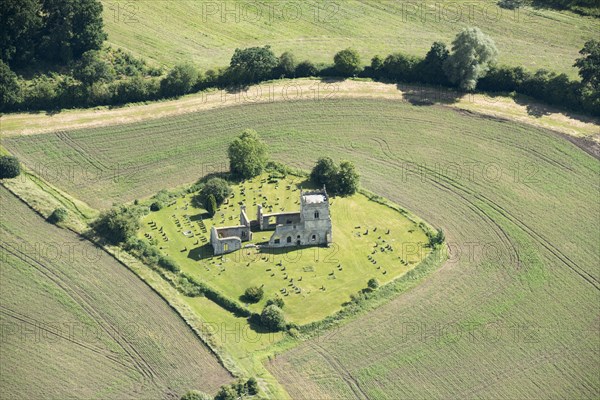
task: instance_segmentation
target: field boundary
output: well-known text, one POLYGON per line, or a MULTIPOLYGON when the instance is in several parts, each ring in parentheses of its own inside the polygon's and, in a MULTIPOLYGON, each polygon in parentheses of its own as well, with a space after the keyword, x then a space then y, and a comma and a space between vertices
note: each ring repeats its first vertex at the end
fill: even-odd
POLYGON ((0 133, 5 137, 44 134, 60 131, 120 125, 216 109, 255 104, 281 102, 313 101, 322 102, 346 99, 387 99, 425 106, 441 106, 486 117, 500 118, 550 130, 574 137, 592 137, 595 142, 600 142, 598 131, 600 119, 563 111, 551 106, 547 106, 521 95, 516 97, 499 95, 473 94, 461 94, 450 89, 416 84, 394 84, 362 79, 333 80, 329 79, 299 78, 268 81, 247 87, 242 91, 217 90, 211 89, 174 99, 132 104, 121 107, 98 107, 91 109, 65 110, 52 115, 44 112, 30 113, 11 113, 0 116, 0 133))
MULTIPOLYGON (((189 328, 232 377, 239 377, 241 373, 234 361, 224 356, 220 350, 211 340, 209 335, 204 333, 198 326, 202 323, 196 319, 199 319, 187 306, 175 300, 175 294, 172 299, 166 292, 170 289, 167 286, 157 285, 157 278, 152 276, 154 274, 159 275, 149 267, 139 261, 128 253, 121 249, 114 250, 106 246, 101 245, 76 227, 63 224, 61 227, 75 234, 79 237, 88 241, 93 245, 101 249, 107 254, 111 256, 117 262, 132 272, 166 303, 189 328), (137 268, 130 264, 133 261, 139 263, 149 270, 143 272, 141 268, 137 268), (126 260, 120 254, 127 254, 133 260, 126 260)), ((0 184, 37 215, 45 220, 47 217, 43 211, 27 200, 15 188, 10 185, 6 185, 5 182, 0 182, 0 184)), ((43 191, 53 197, 62 204, 54 195, 46 191, 40 186, 38 186, 39 190, 43 191)), ((158 279, 168 284, 164 278, 160 277, 158 279)), ((33 175, 30 172, 26 175, 33 175)), ((52 186, 46 183, 47 186, 52 186)))

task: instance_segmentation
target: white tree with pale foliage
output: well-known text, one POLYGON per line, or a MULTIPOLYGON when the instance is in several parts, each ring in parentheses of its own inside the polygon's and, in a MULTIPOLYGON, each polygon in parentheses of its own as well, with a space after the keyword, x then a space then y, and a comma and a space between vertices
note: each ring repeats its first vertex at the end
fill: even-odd
POLYGON ((479 79, 485 77, 491 65, 495 63, 498 55, 498 51, 493 40, 482 32, 478 27, 466 28, 457 35, 452 44, 452 52, 446 61, 444 66, 447 75, 451 82, 457 84, 462 90, 471 91, 475 89, 479 79))

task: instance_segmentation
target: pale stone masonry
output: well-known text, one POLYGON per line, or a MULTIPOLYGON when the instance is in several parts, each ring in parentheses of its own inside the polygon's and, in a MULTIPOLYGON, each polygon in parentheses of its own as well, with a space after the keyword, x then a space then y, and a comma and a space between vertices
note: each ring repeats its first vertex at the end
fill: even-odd
MULTIPOLYGON (((330 211, 329 197, 324 187, 323 189, 314 191, 300 191, 300 211, 265 214, 262 205, 258 205, 257 216, 257 224, 261 231, 275 230, 268 243, 262 246, 275 248, 297 246, 328 245, 332 242, 332 225, 330 211)), ((211 228, 211 242, 215 256, 237 250, 242 247, 242 243, 252 239, 252 233, 250 229, 251 222, 246 215, 245 206, 241 205, 240 226, 216 228, 211 228)))

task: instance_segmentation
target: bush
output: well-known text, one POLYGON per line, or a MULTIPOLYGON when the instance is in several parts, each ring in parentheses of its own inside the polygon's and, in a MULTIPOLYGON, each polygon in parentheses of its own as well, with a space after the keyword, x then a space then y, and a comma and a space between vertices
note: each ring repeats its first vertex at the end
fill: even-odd
POLYGON ((14 178, 21 174, 21 167, 19 161, 16 157, 10 156, 0 156, 0 179, 14 178))
POLYGON ((400 53, 396 53, 388 56, 383 63, 383 67, 382 68, 384 76, 390 79, 407 82, 414 82, 419 80, 420 78, 417 74, 417 67, 422 60, 416 57, 402 54, 400 53))
POLYGON ((62 207, 58 207, 60 208, 55 209, 52 213, 47 219, 47 221, 54 224, 58 223, 63 222, 65 221, 68 215, 68 213, 66 209, 62 207))
POLYGON ((349 48, 344 50, 339 51, 334 57, 334 68, 343 76, 353 76, 358 74, 361 70, 361 62, 360 57, 357 51, 349 48))
POLYGON ((275 297, 268 299, 265 306, 274 305, 282 309, 284 308, 285 304, 284 300, 280 297, 279 296, 275 296, 275 297))
POLYGON ((157 200, 150 205, 150 210, 154 212, 161 210, 163 208, 163 204, 157 200))
POLYGON ((195 66, 188 64, 179 64, 174 67, 160 83, 160 88, 162 95, 169 97, 183 95, 189 93, 194 85, 196 84, 199 74, 195 66))
POLYGON ((217 393, 214 398, 214 400, 236 400, 240 398, 240 397, 237 391, 234 387, 230 385, 225 385, 227 386, 222 386, 217 393))
POLYGON ((339 171, 337 177, 337 195, 345 196, 349 196, 355 194, 358 189, 359 180, 359 176, 355 168, 354 164, 348 161, 342 161, 340 164, 339 171))
POLYGON ((319 72, 317 68, 312 62, 308 61, 304 61, 299 63, 296 67, 295 73, 296 77, 300 78, 303 77, 313 77, 317 76, 319 72))
POLYGON ((284 52, 279 58, 277 67, 276 67, 274 75, 279 78, 284 77, 291 78, 295 77, 296 67, 296 62, 293 53, 289 52, 284 52))
POLYGON ((228 154, 230 165, 230 172, 235 176, 242 179, 249 179, 261 174, 265 168, 267 161, 267 146, 260 139, 255 130, 247 129, 229 145, 228 154))
POLYGON ((501 0, 497 3, 499 7, 507 9, 512 10, 522 7, 525 3, 525 0, 501 0))
POLYGON ((203 208, 213 215, 216 211, 216 207, 220 206, 231 194, 232 190, 227 181, 221 178, 212 178, 207 181, 193 200, 195 205, 203 208), (214 198, 214 204, 212 203, 214 198))
POLYGON ((243 297, 245 301, 252 303, 256 303, 260 301, 263 297, 264 293, 264 291, 262 287, 258 287, 254 286, 246 289, 243 297))
POLYGON ((376 278, 371 278, 368 282, 367 284, 370 289, 374 290, 380 287, 380 283, 378 279, 376 278))
POLYGON ((269 305, 264 308, 261 314, 261 324, 272 331, 277 331, 284 330, 286 327, 285 315, 281 309, 275 305, 269 305))
POLYGON ((105 61, 101 59, 99 51, 91 50, 83 54, 81 59, 77 62, 73 72, 73 77, 77 79, 86 85, 90 86, 94 83, 99 82, 109 82, 115 79, 114 71, 111 65, 105 61))
POLYGON ((161 255, 158 260, 158 265, 163 268, 172 272, 176 273, 180 271, 179 267, 175 261, 171 258, 166 256, 161 255))
POLYGON ((133 208, 128 208, 123 206, 121 207, 111 209, 102 213, 97 220, 92 223, 92 228, 98 236, 102 237, 110 243, 115 245, 124 242, 129 238, 134 236, 137 231, 140 227, 139 216, 140 216, 138 210, 133 208))
POLYGON ((259 393, 259 388, 257 380, 253 377, 250 377, 246 383, 246 385, 247 391, 249 395, 255 395, 259 393))
POLYGON ((435 233, 428 232, 427 234, 429 238, 429 240, 430 246, 434 247, 435 246, 443 243, 445 239, 445 235, 443 231, 443 230, 440 229, 435 233))
POLYGON ((179 399, 182 400, 213 400, 213 397, 203 392, 195 390, 190 390, 179 399))

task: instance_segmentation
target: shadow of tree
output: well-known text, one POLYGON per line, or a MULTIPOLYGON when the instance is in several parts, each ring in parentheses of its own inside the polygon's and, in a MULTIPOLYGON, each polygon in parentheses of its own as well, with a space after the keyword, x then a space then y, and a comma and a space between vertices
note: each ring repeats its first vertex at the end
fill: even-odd
POLYGON ((429 106, 437 104, 445 104, 447 105, 456 103, 467 93, 463 92, 460 92, 450 88, 440 86, 410 85, 398 83, 396 86, 398 90, 402 92, 403 96, 411 105, 418 106, 429 106))

